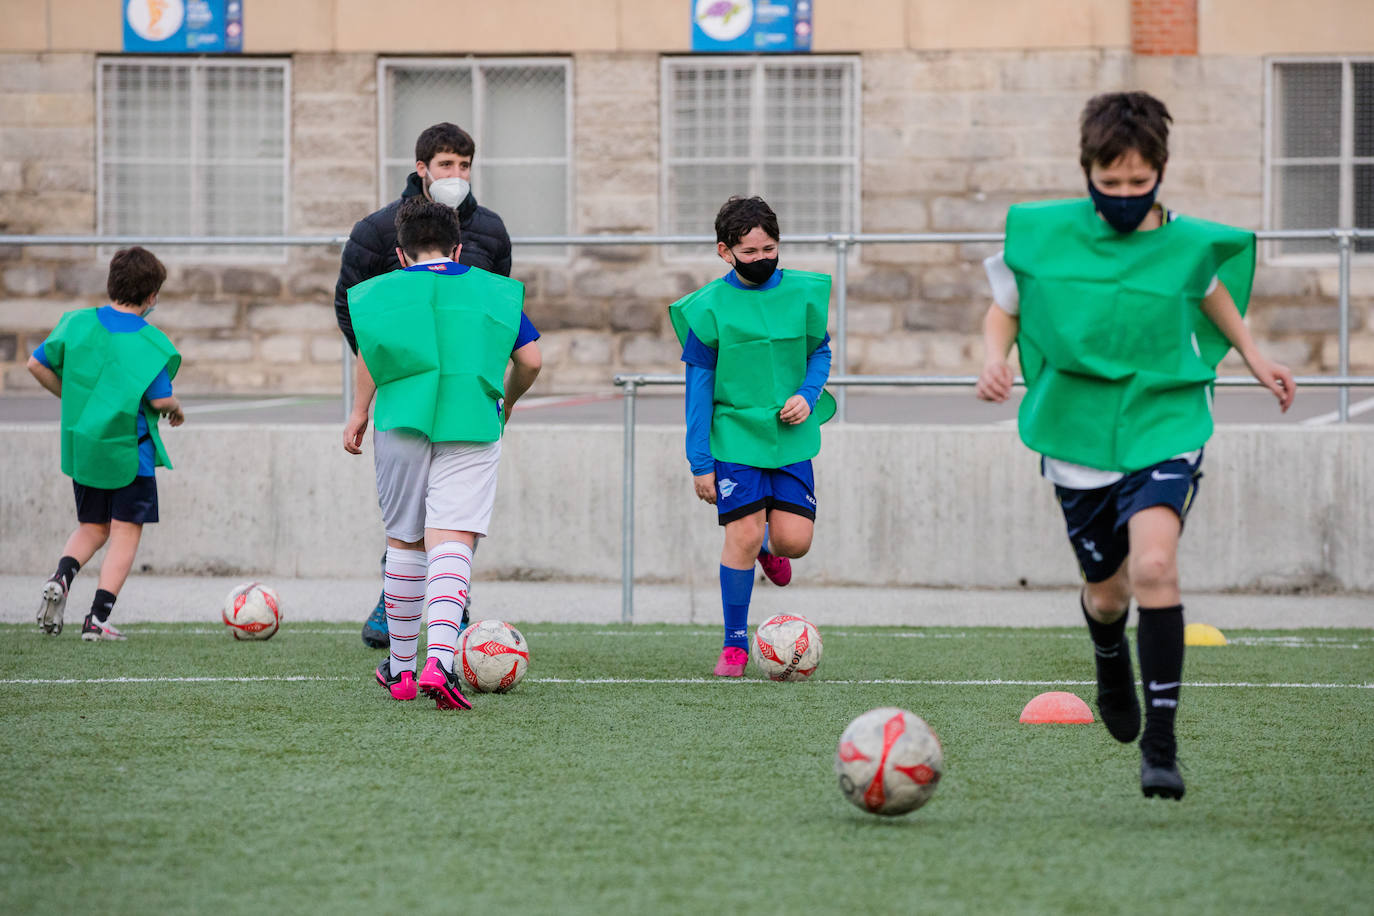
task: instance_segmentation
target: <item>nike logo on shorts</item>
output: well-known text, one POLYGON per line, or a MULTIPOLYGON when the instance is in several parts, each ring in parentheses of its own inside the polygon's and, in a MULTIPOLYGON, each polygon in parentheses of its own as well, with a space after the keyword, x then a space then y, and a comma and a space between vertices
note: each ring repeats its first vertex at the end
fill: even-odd
POLYGON ((1177 681, 1175 682, 1161 683, 1151 680, 1148 685, 1148 689, 1152 692, 1160 692, 1180 687, 1182 682, 1177 681))
POLYGON ((1157 470, 1152 471, 1151 477, 1155 480, 1162 481, 1172 479, 1181 479, 1188 475, 1170 473, 1164 474, 1157 470))

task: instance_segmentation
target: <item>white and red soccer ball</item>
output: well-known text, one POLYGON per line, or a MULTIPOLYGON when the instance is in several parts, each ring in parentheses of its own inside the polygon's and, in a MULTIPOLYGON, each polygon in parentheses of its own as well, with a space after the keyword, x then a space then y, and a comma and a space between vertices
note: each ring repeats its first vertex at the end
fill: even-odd
POLYGON ((517 629, 500 620, 490 619, 473 622, 464 630, 460 640, 457 655, 459 667, 464 681, 476 691, 484 693, 505 693, 515 687, 525 675, 529 662, 528 643, 517 629))
POLYGON ((814 673, 821 659, 823 647, 818 630, 806 619, 796 615, 782 614, 768 618, 756 628, 751 644, 753 664, 773 681, 788 681, 805 680, 814 673))
POLYGON ((281 620, 281 605, 275 590, 258 582, 249 582, 234 588, 225 599, 222 614, 223 621, 236 640, 268 640, 278 631, 281 620))
POLYGON ((901 815, 917 809, 930 800, 943 773, 943 752, 939 739, 924 720, 909 711, 894 707, 881 707, 862 714, 849 723, 840 738, 835 760, 835 768, 841 791, 851 803, 869 812, 882 815, 901 815))

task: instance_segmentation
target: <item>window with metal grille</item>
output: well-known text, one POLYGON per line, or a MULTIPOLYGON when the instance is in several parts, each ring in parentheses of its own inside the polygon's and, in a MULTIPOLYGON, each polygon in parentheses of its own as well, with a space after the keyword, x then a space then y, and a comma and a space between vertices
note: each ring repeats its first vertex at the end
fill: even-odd
MULTIPOLYGON (((1374 58, 1325 58, 1272 61, 1269 73, 1269 121, 1267 141, 1267 219, 1270 229, 1374 228, 1374 58)), ((1273 243, 1271 255, 1334 255, 1335 246, 1327 240, 1292 240, 1273 243)), ((1374 240, 1356 240, 1355 252, 1374 252, 1374 240)))
MULTIPOLYGON (((473 137, 476 147, 471 182, 477 202, 499 213, 511 236, 565 235, 570 232, 572 108, 571 66, 568 60, 530 59, 390 59, 379 60, 380 148, 380 204, 398 197, 415 165, 414 150, 417 137, 427 127, 445 120, 457 124, 473 137)), ((562 256, 563 250, 540 246, 516 251, 519 257, 562 256)))
POLYGON ((718 207, 732 195, 761 195, 778 214, 784 235, 857 231, 859 224, 859 174, 860 86, 859 61, 853 57, 777 57, 665 58, 662 63, 662 223, 668 234, 711 234, 718 207))
MULTIPOLYGON (((98 81, 98 224, 101 234, 152 236, 239 236, 284 235, 287 231, 289 163, 289 62, 282 60, 219 60, 121 57, 100 59, 98 81)), ((174 256, 238 260, 285 259, 282 248, 221 248, 171 250, 174 256)))

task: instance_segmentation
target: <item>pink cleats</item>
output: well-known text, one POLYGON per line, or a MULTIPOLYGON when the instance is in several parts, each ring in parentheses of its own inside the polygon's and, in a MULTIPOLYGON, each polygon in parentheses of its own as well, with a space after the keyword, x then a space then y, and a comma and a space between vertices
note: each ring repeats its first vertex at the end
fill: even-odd
POLYGON ((792 577, 791 561, 785 557, 776 556, 765 551, 760 553, 758 561, 766 577, 775 585, 781 587, 788 585, 792 577))
POLYGON ((427 660, 418 680, 419 690, 435 701, 436 709, 472 709, 471 705, 461 692, 459 680, 453 673, 445 670, 436 658, 431 657, 427 660))
POLYGON ((728 646, 723 648, 712 674, 718 677, 731 677, 735 678, 742 677, 748 661, 748 653, 744 650, 737 647, 728 646))
POLYGON ((379 684, 387 689, 393 699, 400 701, 416 700, 417 694, 414 672, 406 670, 393 677, 391 673, 389 657, 379 665, 374 673, 379 684))

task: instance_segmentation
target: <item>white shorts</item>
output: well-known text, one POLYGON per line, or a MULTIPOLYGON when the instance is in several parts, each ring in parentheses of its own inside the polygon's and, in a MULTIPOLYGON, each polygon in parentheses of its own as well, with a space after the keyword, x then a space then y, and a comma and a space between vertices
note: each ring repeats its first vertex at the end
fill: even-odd
POLYGON ((425 528, 473 532, 479 536, 487 535, 495 500, 501 445, 500 441, 489 443, 452 442, 432 443, 423 435, 407 430, 374 430, 374 460, 379 501, 387 537, 413 543, 423 539, 425 528))

